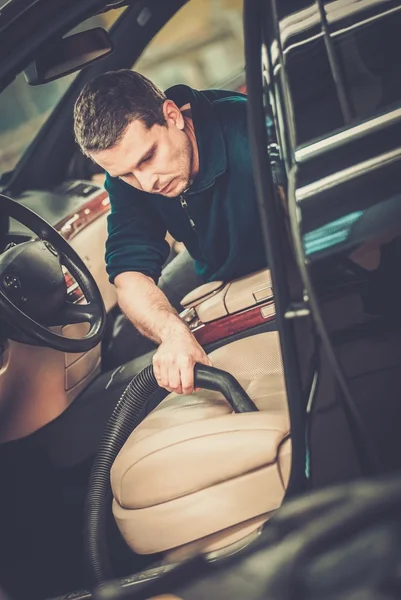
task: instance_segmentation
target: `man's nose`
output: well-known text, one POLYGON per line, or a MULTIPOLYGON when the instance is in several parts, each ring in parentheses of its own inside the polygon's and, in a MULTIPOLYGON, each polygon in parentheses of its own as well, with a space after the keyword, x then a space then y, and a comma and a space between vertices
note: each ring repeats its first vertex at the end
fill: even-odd
POLYGON ((157 185, 159 178, 157 174, 143 172, 139 174, 138 173, 137 178, 142 188, 146 192, 151 193, 157 189, 157 185))

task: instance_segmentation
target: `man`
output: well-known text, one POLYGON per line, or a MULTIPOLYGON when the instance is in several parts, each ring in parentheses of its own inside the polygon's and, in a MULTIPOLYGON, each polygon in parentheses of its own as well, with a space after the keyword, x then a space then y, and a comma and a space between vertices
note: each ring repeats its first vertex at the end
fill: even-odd
POLYGON ((159 345, 153 359, 154 371, 159 385, 171 391, 190 394, 193 390, 193 365, 198 362, 209 365, 210 361, 157 284, 169 251, 165 238, 167 230, 177 240, 183 242, 194 261, 198 281, 229 280, 264 267, 266 263, 257 207, 247 129, 245 96, 233 92, 212 90, 200 92, 185 85, 174 86, 164 93, 145 77, 129 69, 100 75, 85 86, 76 102, 74 113, 75 137, 82 151, 107 172, 106 186, 111 202, 106 250, 107 268, 110 280, 115 283, 120 307, 137 329, 159 345))

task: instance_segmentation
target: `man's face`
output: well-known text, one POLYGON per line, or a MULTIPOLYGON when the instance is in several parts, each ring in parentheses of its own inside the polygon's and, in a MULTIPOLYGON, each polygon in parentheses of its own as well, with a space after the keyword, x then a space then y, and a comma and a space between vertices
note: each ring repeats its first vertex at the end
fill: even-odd
POLYGON ((167 197, 175 197, 182 193, 190 185, 193 167, 193 159, 194 149, 190 138, 184 129, 185 125, 184 119, 180 111, 172 101, 166 100, 163 109, 166 120, 166 125, 153 125, 149 130, 141 120, 136 120, 130 123, 119 143, 114 147, 91 154, 91 158, 113 177, 118 177, 130 185, 140 190, 150 193, 160 194, 167 197))

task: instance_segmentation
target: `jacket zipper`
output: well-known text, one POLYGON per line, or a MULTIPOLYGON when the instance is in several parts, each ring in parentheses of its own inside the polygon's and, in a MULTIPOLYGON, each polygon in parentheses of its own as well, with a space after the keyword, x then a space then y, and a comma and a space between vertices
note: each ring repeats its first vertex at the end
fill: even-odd
POLYGON ((184 195, 181 194, 180 196, 180 200, 181 206, 184 210, 186 214, 189 221, 191 227, 193 231, 196 231, 196 226, 194 221, 190 215, 188 211, 188 205, 184 195))

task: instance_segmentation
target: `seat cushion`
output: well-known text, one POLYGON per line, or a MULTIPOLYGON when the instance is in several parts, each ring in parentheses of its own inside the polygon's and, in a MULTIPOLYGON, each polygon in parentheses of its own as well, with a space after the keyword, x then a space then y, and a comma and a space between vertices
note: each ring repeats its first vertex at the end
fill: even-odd
POLYGON ((187 396, 171 394, 134 430, 117 457, 111 471, 111 480, 114 497, 113 512, 122 534, 131 548, 140 553, 153 553, 171 549, 237 526, 275 510, 282 502, 288 478, 290 463, 289 423, 277 332, 269 332, 234 342, 213 352, 210 356, 215 366, 229 370, 240 382, 262 412, 235 414, 224 398, 217 392, 203 390, 187 396))

